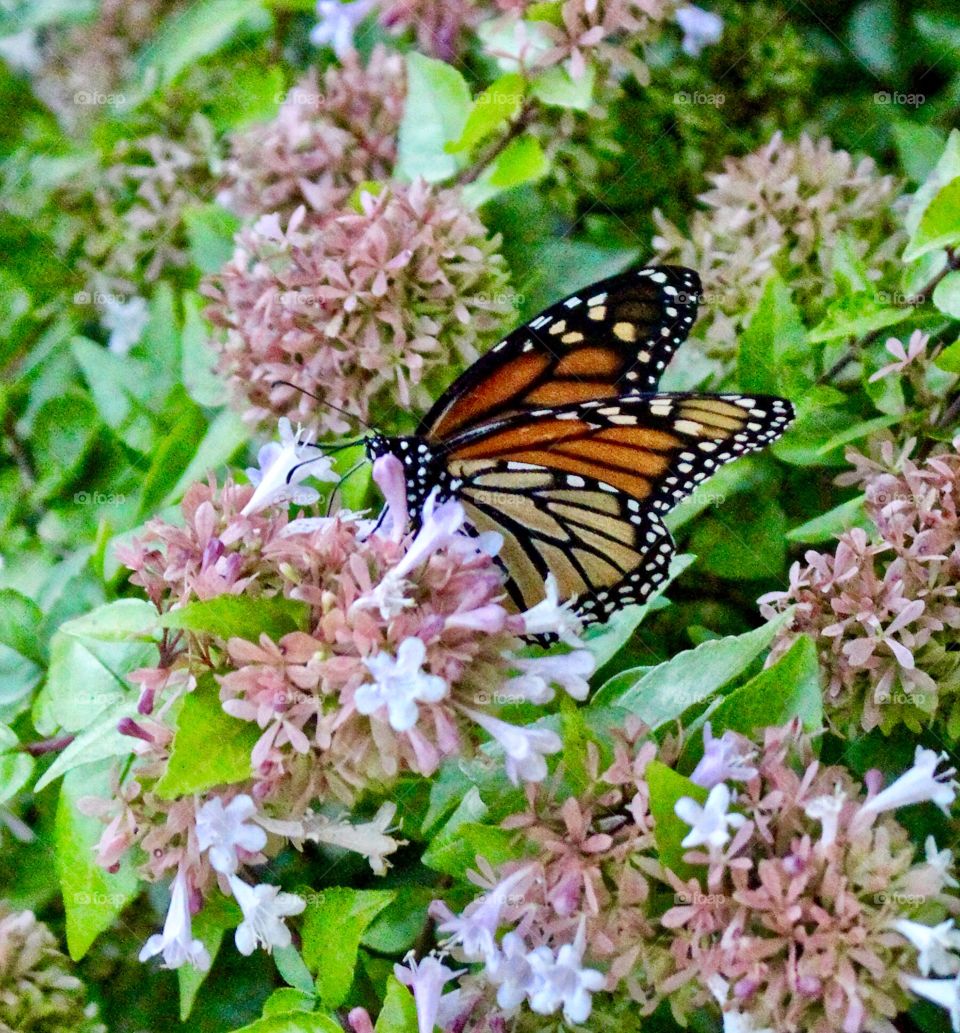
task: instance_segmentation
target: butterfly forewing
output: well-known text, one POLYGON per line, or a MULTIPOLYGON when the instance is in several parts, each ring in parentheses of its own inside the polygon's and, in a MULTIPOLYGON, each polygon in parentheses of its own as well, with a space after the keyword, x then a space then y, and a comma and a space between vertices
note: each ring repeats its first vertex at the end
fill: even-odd
POLYGON ((694 271, 674 266, 639 268, 611 278, 568 296, 513 332, 481 358, 447 390, 421 424, 419 433, 431 441, 441 441, 467 428, 534 408, 552 407, 633 392, 653 392, 675 349, 686 337, 695 320, 701 284, 694 271))

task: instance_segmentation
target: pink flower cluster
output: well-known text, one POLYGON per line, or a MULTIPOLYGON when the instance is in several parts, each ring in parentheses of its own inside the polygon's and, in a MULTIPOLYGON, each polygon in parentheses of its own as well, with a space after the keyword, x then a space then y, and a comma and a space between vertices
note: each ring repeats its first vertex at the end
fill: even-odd
POLYGON ((363 193, 359 209, 338 211, 324 219, 310 219, 302 206, 287 221, 270 214, 239 234, 235 257, 204 289, 213 302, 207 313, 219 331, 220 366, 250 421, 262 425, 293 411, 302 419, 320 422, 322 432, 341 433, 349 427, 341 417, 308 396, 276 382, 289 381, 364 420, 375 410, 380 428, 389 429, 409 421, 411 408, 424 409, 430 401, 429 378, 472 361, 494 338, 513 309, 506 265, 477 215, 464 206, 455 190, 438 190, 418 181, 410 186, 387 186, 377 197, 363 193))
POLYGON ((454 971, 433 955, 397 973, 413 990, 424 1028, 491 1033, 508 1028, 531 1028, 524 1016, 562 1014, 566 1021, 604 1028, 618 1016, 647 1014, 665 999, 682 1026, 695 1008, 719 1009, 726 1030, 819 1033, 894 1030, 891 1020, 919 995, 941 1003, 957 993, 955 977, 960 968, 960 935, 951 920, 960 910, 950 851, 940 851, 929 837, 922 860, 890 811, 929 800, 947 811, 958 788, 936 752, 918 748, 915 765, 884 789, 879 771, 867 774, 865 795, 843 767, 820 765, 798 723, 766 730, 758 743, 727 730, 719 739, 705 726, 703 757, 691 774, 690 789, 702 795, 677 799, 674 810, 684 829, 682 875, 663 865, 647 779, 657 746, 636 736, 619 738, 613 765, 601 773, 596 749, 590 752, 588 790, 574 798, 558 784, 551 792, 529 788, 530 810, 504 823, 521 833, 529 856, 475 876, 483 892, 458 915, 438 901, 433 907, 442 949, 467 968, 454 971))
POLYGON ((768 617, 795 605, 794 617, 775 644, 770 662, 787 650, 799 634, 813 636, 827 680, 826 697, 830 721, 844 731, 853 727, 890 729, 901 721, 916 731, 936 717, 955 729, 960 718, 960 655, 953 648, 960 625, 960 459, 958 439, 950 450, 943 450, 920 462, 909 458, 914 442, 898 453, 891 442, 882 443, 876 460, 851 451, 848 455, 856 470, 840 476, 840 484, 856 484, 865 491, 865 510, 876 529, 873 534, 856 527, 842 534, 834 553, 807 552, 805 566, 797 562, 791 569, 789 590, 763 596, 760 610, 768 617))
MULTIPOLYGON (((465 516, 459 503, 428 501, 415 530, 409 531, 401 462, 390 455, 376 462, 375 476, 391 504, 379 523, 349 514, 289 517, 289 488, 302 474, 305 450, 311 451, 323 478, 330 458, 299 435, 262 451, 257 487, 198 483, 185 494, 182 527, 157 518, 149 523, 144 537, 119 550, 133 577, 162 613, 216 599, 256 600, 266 615, 279 599, 301 604, 301 628, 255 639, 197 631, 165 631, 157 665, 131 675, 141 687, 138 716, 120 722, 137 758, 118 780, 112 802, 91 801, 86 808, 108 822, 97 852, 102 865, 112 867, 136 847, 146 878, 177 872, 167 938, 159 933, 147 955, 162 953, 168 965, 203 962, 189 932, 189 917, 216 882, 254 913, 263 901, 238 874, 246 865, 262 863, 285 844, 311 840, 360 852, 380 874, 400 843, 388 834, 396 807, 387 803, 372 821, 358 823, 329 817, 330 804, 348 809, 363 792, 383 793, 403 773, 431 776, 446 757, 471 756, 486 740, 514 783, 543 780, 548 756, 560 751, 560 738, 551 730, 503 721, 488 704, 499 693, 542 704, 559 688, 583 699, 593 658, 583 649, 539 660, 516 655, 523 635, 553 630, 572 640, 570 608, 547 600, 525 614, 504 609, 502 574, 494 559, 498 536, 471 537, 461 531, 465 516), (216 694, 227 721, 257 729, 248 779, 171 799, 160 785, 176 749, 175 735, 191 693, 216 694)), ((256 945, 248 928, 236 942, 246 954, 256 945)))

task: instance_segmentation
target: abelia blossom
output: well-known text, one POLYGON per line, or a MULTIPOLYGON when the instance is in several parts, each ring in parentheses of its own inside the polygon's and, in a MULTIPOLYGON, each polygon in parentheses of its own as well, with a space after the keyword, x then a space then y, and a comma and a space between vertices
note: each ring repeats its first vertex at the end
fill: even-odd
POLYGON ((398 732, 407 732, 416 724, 419 714, 418 703, 437 703, 448 694, 448 686, 442 677, 425 673, 422 668, 426 655, 426 648, 421 638, 409 637, 399 644, 396 657, 381 652, 364 660, 375 681, 358 686, 354 694, 354 704, 360 714, 373 715, 385 707, 391 728, 398 732))
POLYGON ((319 494, 314 488, 300 486, 300 482, 308 477, 323 481, 338 481, 338 476, 332 469, 332 460, 297 429, 295 434, 288 419, 282 417, 278 423, 280 442, 270 442, 261 447, 258 453, 258 468, 250 468, 245 472, 256 490, 241 511, 241 515, 248 515, 271 506, 293 501, 300 505, 308 505, 318 500, 319 494))
POLYGON ((239 794, 225 806, 221 797, 215 796, 207 800, 197 813, 197 838, 199 849, 209 851, 210 862, 216 871, 228 875, 235 873, 239 865, 241 852, 247 855, 255 855, 263 849, 267 841, 266 832, 259 826, 250 822, 257 810, 253 800, 247 794, 239 794))
POLYGON ((306 908, 306 902, 296 895, 283 892, 276 886, 266 884, 250 885, 235 875, 230 875, 229 880, 230 888, 243 914, 243 920, 236 929, 235 938, 236 945, 241 954, 250 955, 258 947, 262 947, 269 953, 276 947, 282 948, 289 947, 292 941, 291 933, 284 920, 288 917, 300 914, 306 908))
POLYGON ((713 850, 723 847, 730 839, 729 829, 741 827, 747 820, 743 815, 736 813, 728 813, 732 797, 729 787, 724 783, 719 783, 711 789, 705 803, 701 805, 690 797, 684 797, 677 801, 674 810, 678 817, 691 827, 680 845, 687 848, 704 845, 713 850))
POLYGON ((209 952, 201 941, 193 937, 188 885, 186 871, 181 867, 173 881, 169 908, 162 932, 150 937, 140 952, 139 959, 144 962, 161 953, 165 968, 176 969, 188 963, 202 972, 210 968, 209 952))

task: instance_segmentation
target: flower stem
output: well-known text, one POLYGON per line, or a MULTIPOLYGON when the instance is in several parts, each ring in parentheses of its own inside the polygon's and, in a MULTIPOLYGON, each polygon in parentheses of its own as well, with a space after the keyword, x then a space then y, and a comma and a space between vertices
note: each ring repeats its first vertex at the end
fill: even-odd
POLYGON ((462 171, 455 181, 457 185, 463 186, 475 181, 489 164, 499 156, 513 140, 517 138, 529 125, 534 113, 534 106, 528 102, 521 109, 516 118, 505 133, 496 141, 471 165, 462 171))

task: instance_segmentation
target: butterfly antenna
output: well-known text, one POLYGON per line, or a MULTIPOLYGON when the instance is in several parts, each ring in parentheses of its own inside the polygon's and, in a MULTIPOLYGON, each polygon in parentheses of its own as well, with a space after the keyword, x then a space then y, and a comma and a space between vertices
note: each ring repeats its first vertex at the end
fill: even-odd
POLYGON ((375 433, 376 429, 370 424, 359 416, 320 397, 310 391, 299 386, 289 381, 283 380, 276 380, 271 385, 271 389, 280 386, 287 386, 315 400, 320 404, 341 414, 350 419, 354 420, 369 430, 375 433))
POLYGON ((345 483, 352 475, 364 467, 366 464, 366 460, 362 460, 356 464, 342 476, 331 493, 328 499, 326 511, 326 516, 330 515, 335 499, 345 483))

